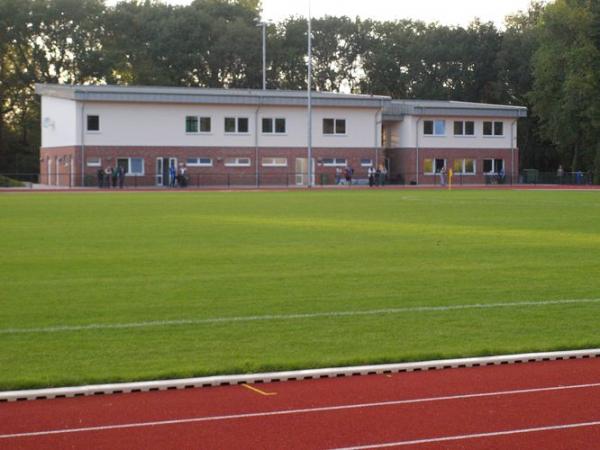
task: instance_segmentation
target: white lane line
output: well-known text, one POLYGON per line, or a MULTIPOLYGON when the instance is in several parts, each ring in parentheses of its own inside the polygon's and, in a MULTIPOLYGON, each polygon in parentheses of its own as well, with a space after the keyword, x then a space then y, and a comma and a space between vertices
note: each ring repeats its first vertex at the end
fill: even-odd
POLYGON ((589 422, 559 425, 533 428, 509 430, 505 431, 453 436, 407 441, 403 441, 375 444, 360 446, 331 449, 332 450, 358 450, 382 448, 397 447, 412 445, 464 440, 521 434, 546 431, 570 429, 587 427, 600 426, 600 421, 589 422))
POLYGON ((0 439, 4 439, 74 433, 136 428, 161 426, 168 425, 229 420, 288 415, 313 413, 381 407, 435 402, 479 398, 559 391, 595 388, 600 388, 600 383, 560 386, 541 388, 515 390, 446 396, 392 401, 332 406, 298 409, 239 414, 232 415, 210 416, 147 422, 142 422, 99 426, 50 430, 0 435, 0 439))
POLYGON ((0 329, 0 335, 5 335, 27 333, 50 333, 95 330, 128 329, 172 326, 218 324, 225 323, 283 320, 295 320, 319 318, 363 316, 423 312, 442 312, 475 309, 485 309, 523 307, 533 307, 557 305, 587 304, 600 303, 600 298, 592 298, 588 299, 577 299, 517 302, 482 304, 471 304, 444 306, 422 306, 399 308, 393 308, 359 311, 337 311, 317 313, 283 314, 252 316, 225 317, 202 319, 190 319, 155 321, 109 324, 65 325, 34 328, 10 328, 0 329))

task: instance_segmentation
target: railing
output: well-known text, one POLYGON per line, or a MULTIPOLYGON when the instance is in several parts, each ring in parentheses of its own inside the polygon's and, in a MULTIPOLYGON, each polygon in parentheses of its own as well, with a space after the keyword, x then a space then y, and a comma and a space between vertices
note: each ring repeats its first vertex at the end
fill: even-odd
MULTIPOLYGON (((127 175, 122 178, 105 176, 100 179, 97 175, 85 174, 82 181, 81 175, 63 172, 49 174, 15 173, 0 174, 0 188, 13 187, 63 189, 84 187, 101 189, 196 188, 220 188, 224 189, 278 187, 289 188, 307 186, 308 173, 263 173, 259 174, 213 173, 188 174, 184 177, 179 176, 173 183, 159 175, 127 175)), ((525 170, 513 178, 510 174, 454 174, 452 178, 452 186, 467 186, 472 185, 483 186, 514 185, 518 184, 580 186, 593 184, 593 174, 589 172, 566 172, 561 175, 551 172, 542 172, 535 170, 525 170)), ((448 174, 418 174, 409 172, 388 176, 383 180, 374 180, 374 185, 402 185, 409 186, 418 184, 422 186, 440 186, 449 184, 448 174)), ((347 185, 343 177, 339 178, 334 174, 325 173, 313 176, 315 186, 347 185)), ((367 176, 353 177, 352 185, 370 185, 367 176)))

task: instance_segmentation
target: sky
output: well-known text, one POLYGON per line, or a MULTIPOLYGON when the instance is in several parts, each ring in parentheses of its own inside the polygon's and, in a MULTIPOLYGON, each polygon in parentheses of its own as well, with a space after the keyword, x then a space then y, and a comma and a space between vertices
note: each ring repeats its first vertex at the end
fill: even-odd
MULTIPOLYGON (((405 19, 422 20, 426 22, 438 22, 445 25, 458 25, 467 26, 476 16, 483 22, 492 21, 498 26, 502 26, 505 16, 513 14, 520 10, 527 10, 531 0, 381 0, 311 0, 311 12, 313 17, 319 17, 325 15, 370 18, 382 20, 405 19)), ((263 0, 263 19, 277 22, 291 15, 304 16, 308 15, 308 8, 309 0, 263 0)), ((192 0, 162 0, 163 2, 173 4, 189 4, 192 0)), ((108 5, 114 5, 118 0, 107 0, 108 5)))

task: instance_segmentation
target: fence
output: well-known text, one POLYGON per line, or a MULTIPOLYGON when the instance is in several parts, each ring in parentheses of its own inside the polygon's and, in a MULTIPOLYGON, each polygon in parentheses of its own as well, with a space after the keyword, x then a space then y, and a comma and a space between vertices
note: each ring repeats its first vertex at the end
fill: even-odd
MULTIPOLYGON (((246 188, 279 187, 287 188, 307 186, 308 173, 250 174, 220 173, 188 174, 184 178, 178 177, 174 184, 159 175, 127 175, 122 179, 110 177, 100 178, 94 175, 85 175, 82 181, 81 175, 63 172, 49 174, 15 173, 0 174, 0 187, 78 188, 82 187, 108 189, 166 188, 170 187, 211 188, 246 188)), ((530 169, 522 171, 518 176, 492 174, 478 174, 474 175, 460 174, 453 175, 452 182, 453 186, 462 186, 475 185, 479 186, 533 184, 576 186, 593 184, 593 174, 589 172, 566 172, 561 176, 553 172, 541 172, 537 170, 530 169)), ((438 186, 449 183, 447 174, 443 179, 439 174, 419 174, 418 179, 416 173, 403 173, 390 177, 386 177, 385 184, 398 185, 417 185, 428 185, 438 186)), ((337 180, 334 174, 315 174, 312 182, 318 186, 332 186, 336 184, 343 184, 344 180, 337 180)), ((353 185, 367 185, 369 180, 365 177, 353 178, 353 185)))

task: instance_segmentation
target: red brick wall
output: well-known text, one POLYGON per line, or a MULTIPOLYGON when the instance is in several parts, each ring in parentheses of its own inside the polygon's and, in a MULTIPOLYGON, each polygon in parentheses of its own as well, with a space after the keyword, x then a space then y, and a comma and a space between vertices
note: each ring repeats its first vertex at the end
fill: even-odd
MULTIPOLYGON (((117 158, 132 157, 143 157, 145 177, 128 177, 127 182, 142 185, 155 185, 156 161, 158 157, 168 158, 173 157, 177 158, 179 164, 184 163, 188 157, 207 157, 213 160, 213 167, 187 167, 187 173, 192 184, 225 184, 229 182, 236 184, 254 184, 256 180, 257 165, 255 160, 257 151, 254 147, 225 148, 215 147, 150 147, 108 146, 85 146, 85 158, 98 157, 102 158, 102 168, 117 166, 117 158), (251 167, 225 167, 225 157, 245 157, 251 160, 251 167)), ((263 147, 258 149, 258 170, 260 178, 264 184, 295 184, 296 158, 307 158, 307 148, 279 148, 263 147), (261 162, 263 157, 284 157, 288 159, 288 167, 262 167, 261 162)), ((367 159, 382 162, 382 152, 373 148, 313 148, 313 157, 316 163, 316 182, 326 181, 332 184, 335 178, 336 167, 325 167, 319 163, 322 158, 345 158, 355 171, 355 178, 367 178, 367 167, 361 167, 361 159, 367 159)), ((46 157, 64 157, 68 154, 75 161, 76 185, 81 185, 81 174, 80 147, 67 147, 63 148, 42 148, 41 179, 48 180, 46 157)), ((98 168, 85 166, 85 174, 88 184, 95 185, 98 168)), ((67 185, 69 180, 61 175, 61 180, 67 185)))
MULTIPOLYGON (((476 163, 476 174, 456 177, 454 182, 463 182, 467 184, 482 184, 487 181, 483 173, 483 160, 488 159, 504 159, 506 177, 510 177, 512 173, 512 149, 440 149, 422 148, 419 152, 419 184, 435 184, 437 181, 434 176, 423 174, 424 159, 446 159, 448 169, 452 168, 455 159, 474 159, 476 163)), ((392 179, 401 180, 407 184, 416 180, 416 149, 385 149, 386 157, 390 159, 390 175, 392 179)), ((519 158, 519 150, 514 149, 514 175, 518 178, 519 168, 518 164, 519 158)))

